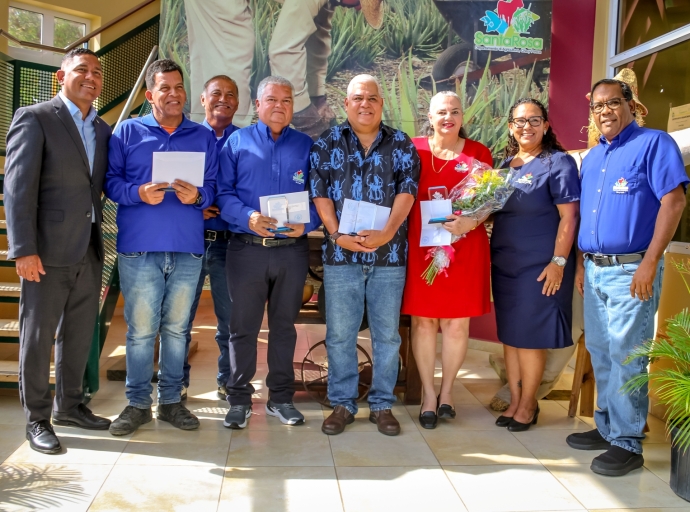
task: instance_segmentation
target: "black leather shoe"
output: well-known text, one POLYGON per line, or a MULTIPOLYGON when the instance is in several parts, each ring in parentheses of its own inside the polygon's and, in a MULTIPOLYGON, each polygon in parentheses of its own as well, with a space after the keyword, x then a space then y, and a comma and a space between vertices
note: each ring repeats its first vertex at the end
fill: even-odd
POLYGON ((426 429, 435 429, 438 424, 438 417, 436 413, 432 411, 428 411, 422 412, 420 410, 419 418, 419 422, 422 427, 426 429))
POLYGON ((572 448, 580 450, 608 450, 611 446, 609 442, 604 438, 596 428, 590 431, 579 433, 575 433, 567 436, 566 441, 568 445, 572 448))
POLYGON ((453 406, 446 404, 440 404, 440 394, 437 397, 437 402, 438 406, 437 413, 438 418, 445 419, 454 419, 456 416, 456 412, 453 406))
POLYGON ((513 418, 511 417, 507 417, 503 415, 501 415, 496 419, 495 424, 500 427, 506 427, 509 425, 513 418))
POLYGON ((615 445, 611 445, 609 450, 593 459, 590 469, 595 473, 608 476, 623 476, 635 469, 641 468, 644 464, 644 459, 642 455, 631 452, 615 445))
POLYGON ((26 425, 26 437, 29 442, 32 449, 38 452, 46 454, 55 454, 61 452, 61 446, 59 440, 55 434, 53 429, 49 421, 44 420, 26 425))
POLYGON ((540 410, 538 404, 533 417, 530 423, 523 423, 516 421, 513 417, 507 427, 507 430, 514 432, 519 432, 526 431, 533 425, 537 423, 538 417, 540 410))
POLYGON ((100 417, 93 414, 91 410, 83 404, 79 404, 77 408, 72 413, 54 412, 53 417, 53 424, 61 426, 73 426, 90 430, 108 430, 111 423, 109 419, 100 417))

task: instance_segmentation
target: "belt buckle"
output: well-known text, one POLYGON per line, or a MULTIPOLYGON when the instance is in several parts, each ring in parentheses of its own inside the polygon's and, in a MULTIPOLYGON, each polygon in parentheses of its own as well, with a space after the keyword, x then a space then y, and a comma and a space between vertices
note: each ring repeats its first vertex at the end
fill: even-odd
POLYGON ((271 246, 267 243, 269 242, 273 239, 266 237, 264 238, 262 238, 262 246, 265 247, 269 247, 271 246))
POLYGON ((596 253, 592 254, 592 259, 595 264, 600 263, 608 263, 609 261, 609 257, 604 255, 600 253, 596 253))
POLYGON ((212 230, 207 230, 208 236, 205 240, 215 242, 217 239, 217 232, 212 230), (210 236, 212 233, 212 239, 210 236))

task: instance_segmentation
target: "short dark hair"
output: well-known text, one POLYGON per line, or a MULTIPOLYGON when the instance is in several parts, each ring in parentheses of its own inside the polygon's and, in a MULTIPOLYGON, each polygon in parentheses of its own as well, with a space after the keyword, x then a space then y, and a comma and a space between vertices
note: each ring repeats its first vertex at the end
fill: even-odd
POLYGON ((152 90, 155 85, 155 77, 157 73, 179 72, 181 77, 184 78, 184 75, 181 66, 171 59, 160 59, 155 61, 147 68, 145 81, 147 89, 152 90))
POLYGON ((633 100, 633 92, 629 84, 620 80, 614 79, 602 79, 595 83, 592 88, 590 98, 590 105, 592 102, 595 89, 601 85, 617 85, 621 88, 624 99, 628 102, 633 100))
POLYGON ((217 80, 225 80, 233 84, 237 90, 238 86, 236 81, 228 76, 223 74, 219 74, 212 77, 205 82, 203 86, 203 91, 205 92, 208 88, 209 85, 213 82, 217 80))
POLYGON ((61 61, 61 66, 65 64, 70 61, 76 57, 83 55, 89 55, 99 59, 99 56, 93 51, 87 48, 82 47, 78 47, 71 50, 64 55, 61 61))
MULTIPOLYGON (((555 152, 564 152, 566 151, 558 140, 551 125, 544 135, 541 144, 543 158, 555 152)), ((540 109, 543 122, 549 122, 547 107, 540 101, 530 97, 526 97, 517 100, 515 104, 509 109, 508 122, 511 123, 514 121, 513 112, 519 106, 525 104, 531 104, 536 106, 540 109)), ((519 145, 516 139, 513 135, 509 134, 508 141, 505 151, 505 158, 518 154, 519 145)))

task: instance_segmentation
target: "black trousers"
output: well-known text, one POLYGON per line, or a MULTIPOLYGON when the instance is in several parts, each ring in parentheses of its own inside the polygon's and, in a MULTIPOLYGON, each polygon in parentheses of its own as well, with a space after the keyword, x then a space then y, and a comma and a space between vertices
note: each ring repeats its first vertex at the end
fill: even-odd
POLYGON ((256 373, 257 355, 257 339, 260 332, 267 301, 269 335, 267 358, 269 372, 266 382, 271 400, 277 403, 286 403, 292 401, 294 380, 293 360, 297 336, 294 324, 301 308, 303 291, 309 264, 309 247, 306 237, 291 245, 276 247, 266 247, 250 244, 233 237, 228 244, 226 263, 228 287, 232 303, 230 325, 230 374, 227 385, 228 401, 231 405, 251 405, 254 388, 250 383, 256 373))
POLYGON ((83 396, 82 384, 92 341, 98 310, 103 265, 97 253, 97 235, 94 228, 91 242, 82 260, 72 266, 60 267, 44 266, 45 275, 40 276, 40 282, 22 280, 19 313, 20 330, 19 375, 19 386, 20 400, 25 412, 28 423, 51 419, 51 410, 69 413, 81 403, 83 396), (49 379, 51 352, 56 331, 55 354, 55 369, 56 379, 54 404, 51 395, 49 379))

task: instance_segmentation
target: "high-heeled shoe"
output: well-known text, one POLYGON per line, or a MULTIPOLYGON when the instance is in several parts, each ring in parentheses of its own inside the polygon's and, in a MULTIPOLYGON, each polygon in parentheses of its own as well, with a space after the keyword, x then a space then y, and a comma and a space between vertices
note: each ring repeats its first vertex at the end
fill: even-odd
POLYGON ((514 419, 511 421, 507 427, 507 430, 514 432, 518 432, 527 431, 530 427, 532 425, 536 424, 538 419, 539 414, 540 410, 538 404, 531 422, 527 423, 523 423, 519 422, 514 419))
POLYGON ((438 418, 447 419, 454 419, 456 416, 456 412, 453 406, 446 404, 440 404, 440 394, 437 397, 437 402, 438 406, 437 413, 438 418))
MULTIPOLYGON (((435 429, 438 424, 438 417, 436 411, 424 411, 423 413, 420 407, 419 422, 422 427, 426 429, 435 429)), ((438 406, 438 400, 437 403, 438 406)))
POLYGON ((495 424, 500 427, 506 427, 509 425, 513 418, 502 415, 501 415, 496 419, 495 424))

